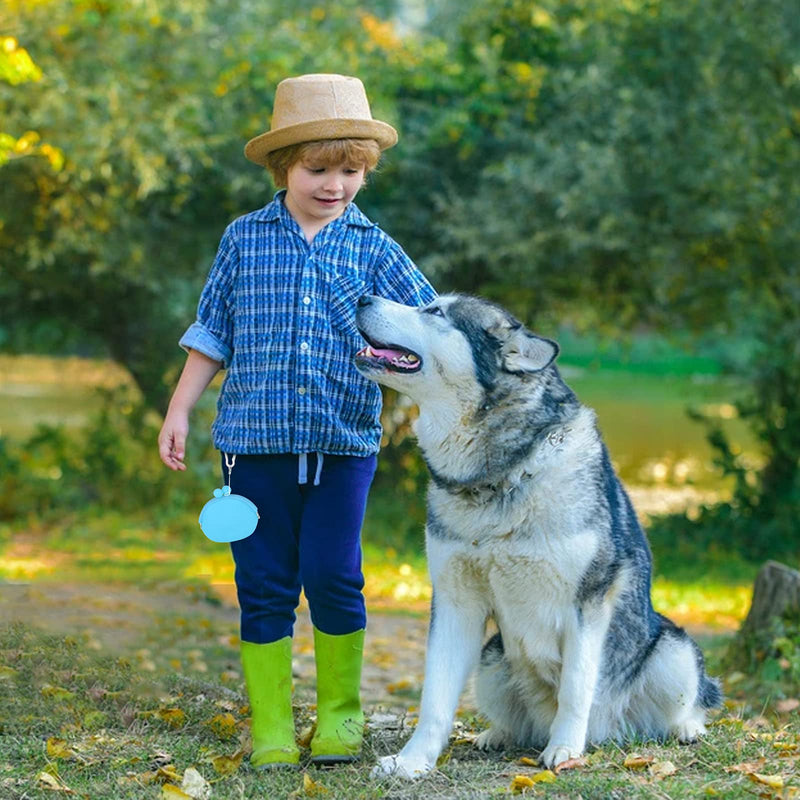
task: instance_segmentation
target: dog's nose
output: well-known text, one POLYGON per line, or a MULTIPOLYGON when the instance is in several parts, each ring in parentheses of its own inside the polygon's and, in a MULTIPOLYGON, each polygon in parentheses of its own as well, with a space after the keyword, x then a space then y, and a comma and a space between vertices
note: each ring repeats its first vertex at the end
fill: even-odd
POLYGON ((368 295, 364 295, 359 298, 358 303, 357 302, 358 307, 365 307, 371 305, 374 299, 373 296, 368 295))

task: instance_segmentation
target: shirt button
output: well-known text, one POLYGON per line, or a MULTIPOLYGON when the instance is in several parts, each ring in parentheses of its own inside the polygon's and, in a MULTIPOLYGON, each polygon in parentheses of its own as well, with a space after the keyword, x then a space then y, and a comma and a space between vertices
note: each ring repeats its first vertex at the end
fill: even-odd
POLYGON ((299 395, 301 395, 301 396, 306 394, 306 388, 302 387, 301 387, 297 389, 299 395))
POLYGON ((304 351, 308 350, 309 346, 307 342, 303 341, 302 343, 301 341, 300 348, 303 352, 304 351))
POLYGON ((306 297, 303 297, 302 301, 304 305, 309 305, 311 302, 311 298, 308 296, 304 296, 306 297))

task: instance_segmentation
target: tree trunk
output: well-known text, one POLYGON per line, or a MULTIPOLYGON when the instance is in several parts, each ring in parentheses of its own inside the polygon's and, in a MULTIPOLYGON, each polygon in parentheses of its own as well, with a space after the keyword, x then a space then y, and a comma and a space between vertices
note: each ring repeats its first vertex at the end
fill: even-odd
POLYGON ((772 617, 781 617, 788 613, 800 614, 800 572, 775 561, 768 561, 760 570, 755 581, 751 607, 742 627, 742 633, 754 633, 768 626, 772 617))

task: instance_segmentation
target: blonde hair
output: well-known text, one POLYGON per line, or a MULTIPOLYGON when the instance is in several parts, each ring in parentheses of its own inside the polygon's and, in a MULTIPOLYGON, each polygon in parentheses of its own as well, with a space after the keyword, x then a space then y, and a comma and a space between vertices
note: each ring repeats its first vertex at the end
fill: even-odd
POLYGON ((356 167, 365 166, 365 177, 377 167, 381 151, 377 141, 370 139, 362 139, 346 138, 314 141, 295 144, 270 152, 265 156, 266 166, 277 187, 286 187, 288 170, 297 162, 310 161, 326 166, 345 164, 356 167))

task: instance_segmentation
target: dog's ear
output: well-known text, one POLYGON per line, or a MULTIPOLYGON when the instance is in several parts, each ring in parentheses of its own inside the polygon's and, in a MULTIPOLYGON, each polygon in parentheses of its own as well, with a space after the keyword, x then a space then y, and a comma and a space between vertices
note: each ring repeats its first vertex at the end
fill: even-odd
POLYGON ((559 347, 556 342, 533 334, 520 325, 510 331, 508 337, 503 344, 501 352, 504 369, 509 372, 518 374, 539 372, 549 366, 559 353, 559 347))

